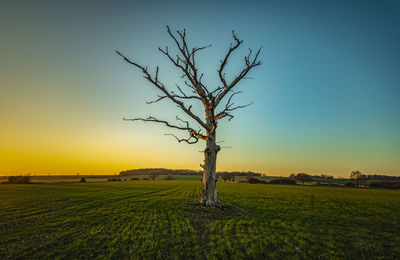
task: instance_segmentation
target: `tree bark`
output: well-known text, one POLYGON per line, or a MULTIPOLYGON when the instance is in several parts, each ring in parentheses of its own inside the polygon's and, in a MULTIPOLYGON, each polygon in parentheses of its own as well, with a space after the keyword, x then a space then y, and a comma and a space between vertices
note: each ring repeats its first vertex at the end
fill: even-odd
POLYGON ((218 200, 218 196, 216 184, 217 180, 216 168, 216 164, 217 154, 220 150, 220 146, 216 145, 215 133, 213 133, 208 135, 208 138, 206 142, 206 148, 204 152, 205 160, 204 158, 203 173, 203 187, 199 201, 199 203, 208 206, 222 206, 222 203, 218 200))

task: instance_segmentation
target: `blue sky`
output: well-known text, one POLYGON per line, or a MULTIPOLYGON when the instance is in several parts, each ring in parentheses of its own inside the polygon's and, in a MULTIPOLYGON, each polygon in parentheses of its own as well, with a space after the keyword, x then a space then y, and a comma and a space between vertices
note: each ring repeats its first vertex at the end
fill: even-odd
POLYGON ((191 146, 180 144, 162 134, 171 132, 159 126, 121 121, 122 117, 156 115, 165 119, 172 119, 181 114, 175 106, 166 102, 150 106, 144 104, 159 94, 142 78, 141 73, 122 61, 113 51, 117 49, 138 62, 151 68, 160 65, 162 80, 171 87, 179 80, 177 71, 156 49, 160 46, 174 46, 166 32, 167 23, 174 29, 186 28, 190 42, 197 46, 210 44, 214 45, 200 55, 198 63, 210 88, 218 86, 217 68, 232 39, 231 34, 232 28, 245 43, 232 59, 227 71, 227 77, 232 76, 240 70, 248 47, 255 49, 262 46, 261 58, 264 64, 251 72, 251 79, 242 82, 237 88, 245 92, 237 98, 237 105, 255 101, 254 105, 238 112, 232 121, 220 124, 218 137, 228 147, 219 154, 218 168, 222 170, 252 170, 274 175, 287 175, 293 172, 325 173, 346 177, 352 169, 368 173, 400 174, 400 105, 399 101, 400 63, 400 7, 397 1, 223 1, 217 3, 206 1, 148 1, 144 2, 120 1, 3 1, 0 10, 0 69, 0 119, 5 123, 1 130, 2 172, 9 172, 65 173, 82 172, 110 173, 129 168, 145 167, 198 168, 202 160, 202 144, 191 146))

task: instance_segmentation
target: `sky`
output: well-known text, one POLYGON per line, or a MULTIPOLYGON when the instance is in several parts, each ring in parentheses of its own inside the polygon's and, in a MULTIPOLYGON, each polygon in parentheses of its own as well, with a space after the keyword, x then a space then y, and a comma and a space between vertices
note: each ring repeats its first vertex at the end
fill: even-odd
MULTIPOLYGON (((174 45, 166 31, 166 24, 176 31, 186 28, 189 43, 196 46, 213 45, 199 54, 197 63, 207 85, 211 90, 219 85, 217 70, 232 40, 232 28, 244 42, 227 67, 227 77, 233 77, 244 65, 243 58, 249 48, 263 48, 260 57, 263 64, 252 71, 249 79, 242 81, 236 88, 244 93, 235 97, 235 104, 244 104, 254 101, 253 105, 236 112, 233 121, 222 121, 217 128, 217 137, 223 148, 218 155, 217 170, 254 171, 276 176, 287 176, 292 173, 303 172, 347 177, 355 169, 367 174, 400 175, 400 2, 393 1, 152 1, 1 1, 0 6, 0 175, 21 174, 114 174, 126 169, 143 168, 185 168, 199 170, 203 159, 204 141, 194 145, 180 143, 166 133, 182 134, 159 125, 123 121, 123 117, 145 117, 152 115, 174 122, 175 115, 184 116, 177 107, 167 101, 146 105, 160 93, 144 79, 140 71, 123 61, 114 51, 119 50, 130 58, 154 71, 156 66, 160 66, 160 79, 172 91, 176 82, 181 82, 179 71, 156 49, 167 46, 174 50, 174 45)), ((201 104, 192 108, 202 116, 201 104)))

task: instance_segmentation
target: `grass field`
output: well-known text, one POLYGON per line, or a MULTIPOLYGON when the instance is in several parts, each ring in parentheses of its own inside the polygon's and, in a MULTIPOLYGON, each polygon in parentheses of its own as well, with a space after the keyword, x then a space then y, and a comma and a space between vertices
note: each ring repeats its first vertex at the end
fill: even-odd
POLYGON ((160 258, 164 259, 173 258, 273 258, 277 259, 336 258, 363 259, 367 258, 398 259, 400 255, 400 191, 341 188, 219 183, 220 198, 231 207, 224 209, 208 209, 185 202, 196 199, 201 189, 201 181, 133 181, 129 182, 14 185, 0 185, 0 259, 31 258, 160 258))

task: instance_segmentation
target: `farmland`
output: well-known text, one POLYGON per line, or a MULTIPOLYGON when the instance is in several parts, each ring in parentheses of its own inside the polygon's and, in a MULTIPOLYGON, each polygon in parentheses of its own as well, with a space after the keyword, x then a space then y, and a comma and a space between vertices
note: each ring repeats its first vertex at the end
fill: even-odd
POLYGON ((218 183, 220 197, 229 207, 222 209, 208 209, 187 202, 198 198, 201 187, 201 181, 174 180, 170 181, 140 181, 93 183, 65 183, 18 185, 0 185, 0 259, 29 258, 181 258, 298 258, 375 258, 394 259, 400 255, 400 192, 387 190, 299 186, 267 185, 232 183, 218 183))

